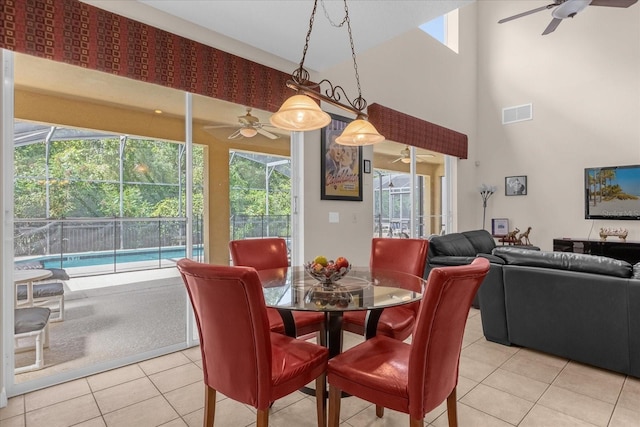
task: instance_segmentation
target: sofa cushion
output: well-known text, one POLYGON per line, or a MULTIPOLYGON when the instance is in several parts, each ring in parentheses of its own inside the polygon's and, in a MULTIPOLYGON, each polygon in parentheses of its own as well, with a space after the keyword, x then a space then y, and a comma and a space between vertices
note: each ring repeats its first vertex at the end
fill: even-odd
POLYGON ((474 248, 476 254, 483 253, 490 254, 496 246, 494 239, 488 231, 484 230, 473 230, 467 231, 461 233, 467 238, 474 248))
POLYGON ((606 275, 625 278, 632 277, 632 266, 628 262, 605 257, 585 254, 562 252, 554 252, 540 251, 511 247, 498 247, 493 250, 493 255, 499 256, 505 260, 505 264, 514 265, 540 267, 606 275))
POLYGON ((475 257, 476 251, 470 241, 462 233, 453 233, 448 235, 438 236, 434 236, 430 241, 429 246, 432 252, 433 256, 462 256, 475 257))

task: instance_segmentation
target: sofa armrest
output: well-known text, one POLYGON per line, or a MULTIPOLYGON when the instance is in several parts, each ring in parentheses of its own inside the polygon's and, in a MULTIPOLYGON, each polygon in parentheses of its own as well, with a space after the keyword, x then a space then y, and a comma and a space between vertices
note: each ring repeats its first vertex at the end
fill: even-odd
POLYGON ((490 254, 481 253, 476 256, 488 259, 492 264, 496 264, 503 265, 505 264, 505 260, 503 258, 490 254))

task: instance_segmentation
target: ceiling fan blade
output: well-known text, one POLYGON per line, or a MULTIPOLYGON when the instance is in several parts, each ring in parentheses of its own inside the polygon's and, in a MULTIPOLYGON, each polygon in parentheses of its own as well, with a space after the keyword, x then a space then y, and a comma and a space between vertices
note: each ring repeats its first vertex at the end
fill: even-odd
POLYGON ((605 6, 612 7, 625 8, 629 7, 637 2, 639 0, 592 0, 590 5, 597 6, 605 6))
POLYGON ((272 133, 265 130, 261 128, 258 128, 256 129, 258 133, 270 139, 277 139, 280 137, 277 135, 272 133))
POLYGON ((542 35, 546 35, 554 31, 559 25, 562 21, 562 19, 554 18, 552 20, 542 34, 542 35))
POLYGON ((504 18, 498 21, 498 23, 503 23, 536 13, 542 11, 549 9, 558 5, 560 3, 555 3, 537 8, 518 14, 514 15, 510 17, 504 18))
POLYGON ((207 130, 210 129, 217 129, 224 128, 237 127, 234 125, 214 125, 212 126, 203 126, 203 129, 207 130))
POLYGON ((240 129, 238 129, 228 136, 227 139, 233 140, 234 139, 242 138, 243 137, 240 132, 240 129))

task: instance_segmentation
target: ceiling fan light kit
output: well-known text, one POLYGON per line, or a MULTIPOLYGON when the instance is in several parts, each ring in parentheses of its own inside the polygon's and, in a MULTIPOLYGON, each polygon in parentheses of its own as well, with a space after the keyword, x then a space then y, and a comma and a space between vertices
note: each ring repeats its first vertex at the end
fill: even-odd
POLYGON ((242 136, 249 138, 254 136, 258 133, 256 129, 252 127, 248 126, 240 129, 239 131, 242 136))
POLYGON ((551 4, 530 10, 499 20, 498 23, 503 23, 536 13, 544 10, 553 9, 552 14, 552 20, 545 29, 541 35, 551 34, 557 28, 563 19, 572 18, 589 6, 602 6, 622 8, 628 8, 634 4, 639 0, 556 0, 551 4))
POLYGON ((310 19, 301 61, 298 68, 291 74, 291 80, 287 81, 286 85, 298 93, 286 100, 278 111, 269 119, 272 125, 285 130, 302 131, 307 131, 319 129, 330 123, 331 118, 327 113, 323 112, 313 99, 322 101, 356 115, 356 120, 346 128, 342 135, 336 139, 337 143, 345 145, 368 145, 383 141, 384 137, 378 133, 374 126, 367 121, 367 114, 363 112, 367 106, 366 100, 362 97, 355 52, 348 11, 347 0, 344 0, 345 16, 340 24, 336 25, 329 19, 332 25, 339 27, 346 23, 348 31, 355 74, 358 91, 358 95, 352 102, 348 97, 342 86, 335 86, 326 78, 315 84, 309 81, 309 73, 304 67, 304 62, 307 51, 315 17, 318 0, 314 0, 314 4, 310 19), (322 94, 321 85, 325 83, 329 86, 322 94), (342 98, 346 99, 346 103, 341 102, 342 98), (361 122, 365 123, 369 126, 364 126, 361 122))

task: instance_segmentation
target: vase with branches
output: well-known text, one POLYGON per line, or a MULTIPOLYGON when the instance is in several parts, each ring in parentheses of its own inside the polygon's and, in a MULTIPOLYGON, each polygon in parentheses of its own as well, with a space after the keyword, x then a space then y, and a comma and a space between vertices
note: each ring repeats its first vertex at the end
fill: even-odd
POLYGON ((497 188, 498 187, 489 185, 483 183, 478 189, 480 193, 482 199, 483 207, 483 229, 485 229, 486 210, 487 204, 488 199, 496 192, 497 188))

